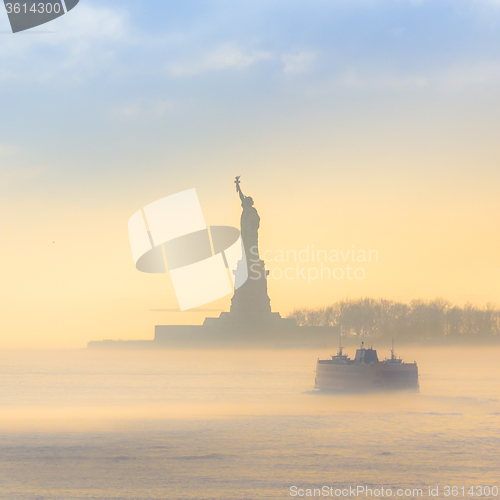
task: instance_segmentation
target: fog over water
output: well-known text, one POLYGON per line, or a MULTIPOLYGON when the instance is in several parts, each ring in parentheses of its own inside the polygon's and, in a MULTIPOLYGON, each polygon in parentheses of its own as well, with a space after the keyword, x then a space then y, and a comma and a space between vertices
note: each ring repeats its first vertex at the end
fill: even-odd
MULTIPOLYGON (((0 351, 0 499, 230 499, 290 498, 291 485, 304 488, 363 486, 375 488, 423 488, 422 498, 428 498, 428 487, 440 485, 439 499, 444 486, 498 485, 500 454, 500 347, 443 348, 417 348, 406 346, 396 350, 407 361, 417 360, 420 373, 420 394, 320 395, 313 392, 316 359, 330 356, 330 351, 90 351, 0 351)), ((377 346, 380 359, 389 352, 377 346)), ((354 347, 346 350, 353 356, 354 347)))

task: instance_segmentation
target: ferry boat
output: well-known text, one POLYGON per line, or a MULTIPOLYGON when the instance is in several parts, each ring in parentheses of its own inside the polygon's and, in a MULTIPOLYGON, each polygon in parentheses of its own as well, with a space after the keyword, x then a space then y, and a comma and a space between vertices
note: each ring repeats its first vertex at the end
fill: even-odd
POLYGON ((350 359, 344 352, 341 345, 338 354, 326 360, 317 360, 315 384, 315 388, 324 391, 353 392, 381 391, 390 390, 410 390, 418 392, 419 388, 418 375, 418 368, 416 362, 410 363, 405 362, 394 354, 394 342, 391 351, 391 357, 379 362, 376 350, 371 347, 366 349, 363 341, 361 346, 356 352, 355 359, 350 359))

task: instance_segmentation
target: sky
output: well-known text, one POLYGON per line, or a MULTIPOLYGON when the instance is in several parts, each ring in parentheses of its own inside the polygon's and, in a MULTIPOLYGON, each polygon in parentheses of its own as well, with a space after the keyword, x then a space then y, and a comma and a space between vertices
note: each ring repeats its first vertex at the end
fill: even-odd
MULTIPOLYGON (((199 311, 180 313, 169 276, 142 274, 134 268, 126 226, 131 215, 151 201, 195 187, 208 225, 238 225, 241 209, 232 179, 240 174, 244 193, 252 196, 261 218, 260 246, 272 275, 268 285, 273 309, 285 315, 295 307, 323 306, 344 298, 370 296, 404 301, 442 297, 456 304, 500 302, 500 239, 498 231, 500 165, 498 108, 500 103, 500 2, 492 0, 388 0, 144 1, 82 0, 74 10, 50 23, 13 36, 5 11, 0 11, 0 194, 2 244, 0 248, 0 347, 84 347, 89 339, 152 339, 155 324, 197 324, 229 307, 229 296, 199 311), (279 273, 302 262, 276 262, 277 251, 311 249, 320 251, 376 250, 377 261, 350 264, 364 270, 363 279, 279 279, 279 273)), ((328 266, 345 268, 349 262, 328 262, 328 266)))

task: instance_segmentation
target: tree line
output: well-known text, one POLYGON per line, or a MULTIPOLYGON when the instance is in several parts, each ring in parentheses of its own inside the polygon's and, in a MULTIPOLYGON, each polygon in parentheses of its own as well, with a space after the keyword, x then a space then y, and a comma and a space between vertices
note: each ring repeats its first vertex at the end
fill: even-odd
POLYGON ((453 340, 490 339, 500 339, 500 310, 493 304, 488 304, 484 307, 468 304, 462 307, 456 306, 441 298, 427 301, 423 300, 416 300, 406 303, 383 299, 362 298, 358 299, 345 299, 323 308, 295 308, 290 315, 300 326, 335 326, 340 328, 341 335, 365 336, 377 338, 393 338, 412 340, 448 339, 453 340))

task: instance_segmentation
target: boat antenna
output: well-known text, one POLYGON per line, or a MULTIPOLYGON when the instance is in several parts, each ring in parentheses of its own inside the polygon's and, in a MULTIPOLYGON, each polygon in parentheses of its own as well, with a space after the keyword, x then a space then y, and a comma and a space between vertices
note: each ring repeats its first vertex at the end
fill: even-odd
POLYGON ((392 336, 392 343, 391 356, 391 360, 394 360, 395 357, 394 352, 394 336, 392 336))

